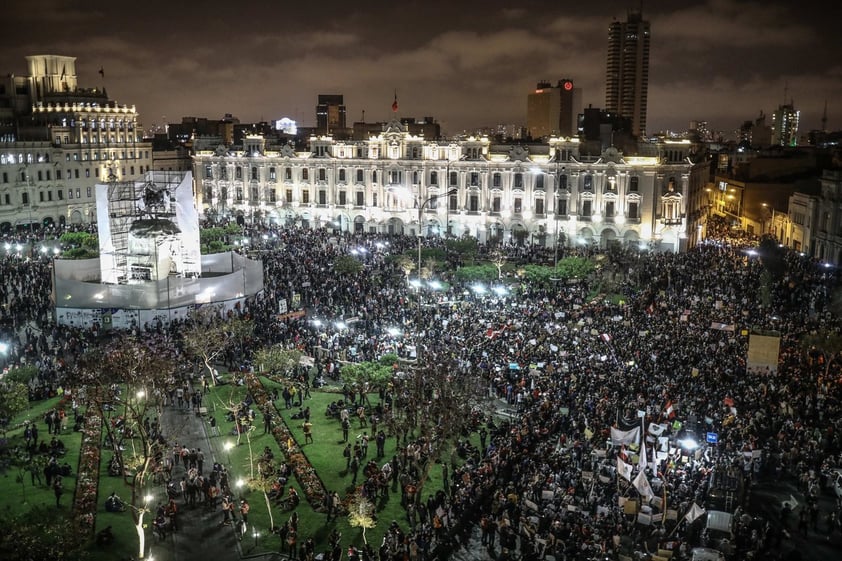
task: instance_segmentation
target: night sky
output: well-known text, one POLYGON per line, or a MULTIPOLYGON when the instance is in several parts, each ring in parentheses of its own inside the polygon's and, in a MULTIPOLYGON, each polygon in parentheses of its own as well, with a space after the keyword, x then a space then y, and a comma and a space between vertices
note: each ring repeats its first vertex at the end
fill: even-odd
MULTIPOLYGON (((253 0, 247 1, 107 1, 13 0, 0 18, 0 73, 26 74, 25 55, 52 54, 76 56, 79 85, 88 88, 104 84, 97 71, 103 67, 108 94, 119 103, 136 104, 145 128, 191 116, 218 118, 230 112, 244 122, 291 117, 302 126, 313 126, 318 93, 344 93, 348 124, 363 119, 370 122, 389 119, 396 89, 402 117, 434 116, 448 135, 500 123, 526 125, 526 98, 538 81, 570 78, 581 89, 584 106, 603 107, 608 25, 614 20, 625 21, 628 9, 640 6, 639 2, 580 1, 408 0, 354 2, 253 0)), ((801 132, 819 128, 826 100, 829 130, 842 130, 842 43, 837 28, 842 17, 840 2, 648 0, 641 5, 652 30, 648 115, 648 132, 686 129, 690 119, 707 120, 711 129, 731 132, 763 111, 770 116, 780 103, 792 99, 801 113, 801 132)))

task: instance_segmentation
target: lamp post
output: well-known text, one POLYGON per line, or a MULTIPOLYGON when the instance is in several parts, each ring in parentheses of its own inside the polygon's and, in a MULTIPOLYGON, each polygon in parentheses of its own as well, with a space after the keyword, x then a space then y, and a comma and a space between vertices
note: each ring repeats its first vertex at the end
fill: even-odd
MULTIPOLYGON (((439 195, 433 195, 425 200, 418 206, 418 236, 417 255, 418 277, 420 282, 421 276, 421 270, 422 228, 422 215, 423 211, 431 202, 436 201, 439 197, 439 195)), ((459 189, 455 188, 450 188, 444 195, 446 198, 446 204, 449 204, 449 197, 457 193, 459 189)))

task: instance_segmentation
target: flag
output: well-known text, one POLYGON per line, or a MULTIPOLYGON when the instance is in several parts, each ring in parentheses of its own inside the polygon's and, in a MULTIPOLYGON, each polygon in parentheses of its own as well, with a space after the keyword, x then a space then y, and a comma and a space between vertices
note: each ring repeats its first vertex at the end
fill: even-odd
POLYGON ((637 444, 640 438, 640 426, 630 430, 621 430, 611 426, 611 440, 613 445, 626 444, 637 444))
POLYGON ((664 411, 665 416, 666 416, 670 419, 674 419, 676 415, 675 408, 676 408, 674 403, 670 400, 669 400, 666 405, 664 411))
POLYGON ((706 513, 706 510, 699 506, 694 502, 691 507, 686 514, 685 517, 689 523, 691 523, 698 518, 706 513))
POLYGON ((617 468, 618 474, 628 481, 631 481, 631 477, 633 469, 633 466, 625 462, 624 462, 622 458, 618 456, 617 459, 617 468))
POLYGON ((63 65, 61 76, 62 81, 66 76, 66 65, 63 65))
POLYGON ((642 441, 640 450, 638 463, 638 467, 640 471, 644 471, 647 467, 647 454, 646 450, 645 441, 642 441))
POLYGON ((644 499, 648 499, 654 497, 654 493, 649 483, 644 471, 640 471, 632 483, 637 491, 644 499))
POLYGON ((661 436, 667 428, 667 424, 650 423, 648 427, 648 433, 654 436, 661 436))
POLYGON ((611 340, 610 334, 604 333, 600 335, 600 337, 605 343, 609 343, 611 340))
POLYGON ((104 69, 101 65, 101 67, 98 72, 102 77, 103 79, 104 77, 104 69))
POLYGON ((396 90, 395 89, 394 100, 391 107, 393 112, 397 112, 398 110, 398 102, 396 90))

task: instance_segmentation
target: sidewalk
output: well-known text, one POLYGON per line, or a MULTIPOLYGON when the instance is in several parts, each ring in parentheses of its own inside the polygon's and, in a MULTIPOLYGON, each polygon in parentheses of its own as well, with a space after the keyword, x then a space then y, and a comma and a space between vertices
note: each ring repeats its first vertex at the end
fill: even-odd
MULTIPOLYGON (((178 531, 162 540, 149 531, 147 535, 148 557, 160 561, 212 560, 217 561, 238 560, 244 557, 252 557, 264 559, 282 559, 277 554, 255 555, 260 549, 260 543, 255 550, 250 527, 242 542, 238 540, 234 526, 220 526, 222 512, 219 506, 212 512, 207 512, 200 505, 192 509, 185 505, 183 496, 176 499, 179 508, 178 531)), ((198 415, 190 408, 180 408, 176 406, 166 406, 160 420, 163 432, 172 446, 176 442, 189 448, 200 448, 205 455, 203 475, 208 475, 216 461, 225 464, 224 453, 221 449, 221 440, 217 437, 209 438, 206 418, 198 415)), ((153 511, 147 514, 150 529, 157 505, 167 499, 164 486, 158 486, 149 507, 153 511)), ((184 466, 180 463, 173 468, 172 481, 179 483, 186 472, 184 466)))

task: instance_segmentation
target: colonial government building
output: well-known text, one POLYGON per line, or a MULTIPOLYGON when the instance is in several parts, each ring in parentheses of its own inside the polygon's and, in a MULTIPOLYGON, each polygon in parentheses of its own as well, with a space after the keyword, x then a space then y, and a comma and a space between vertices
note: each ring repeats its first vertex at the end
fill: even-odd
POLYGON ((543 144, 492 144, 487 137, 450 141, 429 141, 412 134, 396 119, 383 127, 383 132, 364 141, 336 140, 329 136, 312 137, 307 151, 295 151, 292 146, 270 146, 262 136, 246 136, 241 147, 196 151, 193 162, 198 208, 205 218, 296 225, 305 228, 332 228, 338 231, 373 232, 430 236, 472 236, 482 243, 498 240, 511 243, 553 245, 593 244, 604 247, 617 244, 680 252, 687 245, 687 223, 688 193, 703 191, 709 167, 690 161, 688 142, 649 145, 652 156, 625 156, 609 146, 598 156, 581 155, 579 139, 552 137, 543 144))

